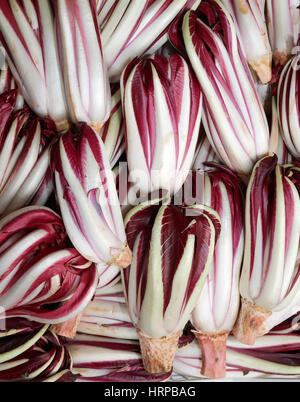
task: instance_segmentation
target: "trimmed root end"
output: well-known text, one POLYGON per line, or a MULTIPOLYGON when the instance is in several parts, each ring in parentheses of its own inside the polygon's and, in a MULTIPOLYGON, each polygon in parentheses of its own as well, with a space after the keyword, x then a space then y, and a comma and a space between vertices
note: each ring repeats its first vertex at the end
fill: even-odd
POLYGON ((74 338, 75 338, 80 321, 82 314, 81 312, 80 314, 79 314, 73 318, 65 322, 59 324, 55 324, 51 326, 51 330, 58 335, 73 339, 74 338))
POLYGON ((182 333, 181 331, 166 337, 158 338, 152 338, 143 333, 141 330, 137 330, 138 335, 140 344, 143 362, 145 370, 151 373, 167 373, 171 371, 173 366, 173 363, 176 353, 179 339, 182 333))
POLYGON ((206 377, 211 378, 224 378, 226 375, 226 344, 229 332, 213 333, 202 333, 195 331, 193 331, 197 339, 201 349, 202 355, 202 363, 201 374, 206 377))
POLYGON ((254 345, 257 337, 261 336, 268 332, 267 328, 265 326, 265 322, 267 318, 271 315, 271 312, 259 306, 255 305, 248 301, 242 298, 242 302, 238 317, 232 332, 236 339, 242 343, 248 345, 254 345))
POLYGON ((126 245, 117 256, 113 257, 113 258, 110 263, 112 265, 116 265, 120 267, 125 269, 126 268, 131 264, 132 258, 132 252, 129 247, 130 246, 126 245))

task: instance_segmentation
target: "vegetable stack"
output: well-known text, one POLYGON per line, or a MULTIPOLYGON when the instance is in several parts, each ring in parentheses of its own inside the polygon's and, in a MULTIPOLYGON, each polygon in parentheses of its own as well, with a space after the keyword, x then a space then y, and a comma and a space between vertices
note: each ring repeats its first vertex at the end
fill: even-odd
POLYGON ((165 381, 186 378, 300 378, 299 348, 300 284, 300 138, 299 63, 300 1, 294 0, 0 0, 0 382, 106 382, 165 381))

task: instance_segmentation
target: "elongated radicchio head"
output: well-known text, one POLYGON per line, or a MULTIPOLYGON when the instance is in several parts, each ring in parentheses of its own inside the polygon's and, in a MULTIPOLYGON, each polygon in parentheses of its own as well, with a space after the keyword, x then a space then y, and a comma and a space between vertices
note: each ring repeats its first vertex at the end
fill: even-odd
POLYGON ((254 82, 238 39, 233 21, 229 13, 219 0, 203 0, 196 11, 187 11, 183 19, 179 18, 169 34, 172 43, 182 51, 186 52, 199 81, 204 98, 203 103, 203 119, 204 127, 210 142, 218 156, 230 169, 241 174, 249 174, 257 160, 268 153, 269 135, 269 130, 265 113, 255 87, 254 82))
POLYGON ((122 98, 125 123, 125 133, 127 148, 127 157, 131 181, 136 183, 142 193, 146 194, 159 189, 167 190, 171 195, 179 190, 184 182, 191 167, 198 138, 202 111, 202 97, 197 79, 184 59, 176 54, 171 54, 170 57, 156 55, 129 64, 123 73, 121 81, 122 98))
POLYGON ((130 264, 131 254, 127 246, 125 230, 113 174, 110 165, 103 142, 98 134, 88 125, 82 125, 79 136, 74 136, 69 132, 61 137, 57 151, 54 165, 57 196, 65 226, 69 236, 74 246, 86 259, 102 265, 117 265, 125 268, 130 264))
POLYGON ((187 9, 195 7, 199 4, 200 0, 130 0, 110 0, 98 3, 98 20, 103 46, 104 58, 107 65, 110 79, 113 82, 117 82, 120 78, 122 72, 128 63, 135 58, 147 54, 153 53, 160 48, 163 44, 167 42, 167 31, 174 18, 180 13, 187 9))
POLYGON ((58 48, 68 110, 69 116, 74 123, 85 122, 92 126, 99 132, 105 121, 109 118, 110 108, 110 91, 107 73, 105 64, 103 60, 102 47, 97 20, 96 4, 94 0, 52 0, 54 5, 58 48))
POLYGON ((245 247, 243 264, 240 283, 240 290, 242 298, 242 305, 234 331, 234 335, 244 343, 253 344, 257 336, 262 335, 268 331, 265 322, 272 312, 279 312, 287 308, 299 291, 299 266, 296 262, 299 243, 300 227, 300 205, 299 194, 295 185, 287 170, 277 164, 277 156, 262 158, 254 167, 247 190, 245 217, 245 247))
POLYGON ((67 0, 49 0, 25 1, 9 0, 0 3, 0 22, 1 28, 0 39, 7 53, 8 64, 26 102, 39 117, 50 117, 56 124, 58 130, 63 131, 67 129, 70 121, 75 123, 86 122, 92 125, 99 131, 102 126, 109 116, 110 106, 110 92, 106 70, 103 59, 101 43, 97 20, 96 3, 92 0, 71 1, 67 0))
POLYGON ((54 15, 51 6, 50 0, 39 0, 31 4, 33 8, 27 8, 29 1, 19 2, 15 0, 1 2, 0 9, 1 41, 7 53, 7 58, 9 66, 25 100, 35 113, 41 117, 49 117, 54 120, 59 130, 64 130, 68 125, 68 114, 63 86, 62 75, 60 69, 54 22, 54 15))
POLYGON ((227 169, 219 166, 215 170, 204 173, 203 204, 213 209, 219 214, 221 222, 221 231, 215 247, 212 265, 205 282, 198 301, 192 314, 191 321, 196 330, 196 335, 201 347, 203 356, 202 375, 215 378, 225 376, 226 368, 226 340, 234 325, 238 314, 240 301, 239 282, 244 246, 244 204, 242 186, 238 177, 227 169))
POLYGON ((220 228, 220 222, 217 214, 209 208, 199 206, 180 208, 170 204, 160 206, 153 202, 147 202, 135 208, 126 215, 126 231, 129 244, 133 252, 133 259, 130 268, 122 273, 124 286, 130 317, 138 332, 145 366, 148 371, 153 372, 170 371, 179 338, 197 302, 212 261, 214 247, 220 228))
POLYGON ((0 220, 0 298, 1 314, 4 318, 15 317, 24 317, 41 323, 59 323, 64 322, 81 312, 92 298, 97 285, 98 277, 95 265, 86 260, 74 249, 66 248, 66 233, 61 218, 48 208, 31 206, 14 212, 0 220))

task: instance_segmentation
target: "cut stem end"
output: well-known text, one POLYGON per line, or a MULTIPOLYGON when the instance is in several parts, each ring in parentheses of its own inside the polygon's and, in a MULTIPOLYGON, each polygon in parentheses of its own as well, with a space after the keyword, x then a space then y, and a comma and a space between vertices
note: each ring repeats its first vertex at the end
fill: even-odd
POLYGON ((73 339, 76 335, 79 324, 81 319, 82 313, 79 314, 66 322, 65 322, 58 324, 54 324, 51 326, 51 330, 58 335, 73 339))
POLYGON ((265 325, 265 321, 271 314, 271 312, 259 306, 255 305, 248 301, 242 298, 242 302, 239 314, 236 322, 232 332, 236 339, 240 341, 241 343, 249 345, 254 345, 257 337, 261 336, 267 333, 268 331, 265 325))
POLYGON ((171 371, 173 366, 173 363, 176 353, 179 339, 182 333, 182 331, 176 333, 166 337, 158 338, 152 338, 148 336, 140 330, 137 330, 138 335, 140 344, 143 362, 145 370, 151 373, 167 373, 171 371))
POLYGON ((125 269, 126 268, 131 264, 132 258, 132 252, 129 247, 130 246, 126 245, 117 256, 113 257, 113 258, 110 263, 110 265, 115 265, 125 269))
POLYGON ((212 333, 202 333, 195 331, 193 331, 197 339, 201 349, 202 355, 202 363, 201 374, 206 377, 211 378, 224 378, 226 375, 226 344, 229 332, 212 333))

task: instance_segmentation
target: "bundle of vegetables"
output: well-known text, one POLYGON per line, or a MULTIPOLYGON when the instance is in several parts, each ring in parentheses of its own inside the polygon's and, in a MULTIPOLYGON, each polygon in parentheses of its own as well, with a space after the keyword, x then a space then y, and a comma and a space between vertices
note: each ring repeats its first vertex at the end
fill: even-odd
POLYGON ((61 0, 0 0, 0 42, 6 52, 0 72, 0 381, 82 381, 103 382, 167 381, 173 373, 198 378, 235 377, 300 376, 299 352, 300 272, 300 202, 299 88, 299 56, 297 50, 300 21, 299 0, 61 0))
POLYGON ((243 343, 251 345, 255 343, 256 337, 265 334, 269 330, 265 322, 272 313, 281 312, 293 305, 294 298, 299 294, 299 267, 297 261, 300 233, 300 203, 298 191, 288 170, 277 164, 277 156, 263 158, 255 165, 248 185, 245 210, 245 244, 243 265, 241 274, 240 287, 242 302, 240 313, 233 332, 237 339, 243 343))
POLYGON ((111 0, 100 1, 98 5, 98 21, 100 29, 103 46, 104 57, 111 82, 115 82, 119 80, 123 70, 130 61, 145 54, 149 54, 153 53, 166 43, 168 39, 167 34, 169 26, 178 14, 188 9, 197 7, 201 0, 111 0))
MULTIPOLYGON (((93 296, 97 285, 98 277, 95 265, 86 260, 73 248, 66 248, 66 233, 61 218, 49 208, 30 206, 12 213, 0 220, 0 300, 1 312, 6 318, 13 317, 24 317, 34 321, 50 324, 63 323, 80 313, 86 306, 93 296)), ((65 334, 72 333, 72 328, 65 328, 65 334)))
POLYGON ((73 361, 73 373, 81 376, 75 381, 94 382, 156 382, 165 381, 170 378, 172 372, 164 373, 150 373, 144 370, 138 342, 133 340, 123 340, 105 337, 77 334, 76 339, 68 341, 68 349, 73 361))
POLYGON ((48 0, 39 0, 34 2, 11 0, 5 0, 0 3, 0 39, 7 53, 8 64, 19 87, 27 103, 38 116, 51 118, 55 122, 59 132, 67 129, 70 121, 76 123, 84 121, 90 124, 99 131, 109 116, 110 108, 110 90, 102 53, 101 41, 97 24, 96 3, 92 0, 56 0, 52 2, 48 0))
POLYGON ((31 321, 24 320, 23 322, 10 320, 7 320, 7 330, 0 332, 0 382, 74 382, 77 376, 72 373, 72 359, 68 350, 60 337, 50 330, 48 325, 37 324, 31 321), (15 329, 17 327, 16 333, 11 333, 10 326, 15 329))
POLYGON ((233 21, 229 13, 219 0, 202 0, 196 11, 189 11, 185 13, 184 18, 178 18, 169 33, 172 44, 187 55, 199 81, 204 96, 203 109, 203 123, 209 140, 220 160, 224 162, 229 168, 238 173, 244 175, 250 174, 255 162, 261 157, 268 153, 269 139, 269 129, 265 113, 257 92, 237 35, 233 21))
POLYGON ((179 338, 199 298, 213 255, 214 248, 220 229, 220 222, 217 213, 213 210, 204 206, 197 205, 190 207, 180 208, 168 203, 160 206, 155 201, 149 201, 134 208, 128 213, 125 220, 128 243, 133 252, 133 257, 131 267, 122 271, 122 276, 128 308, 133 325, 137 328, 145 369, 152 373, 167 372, 171 370, 179 338))

